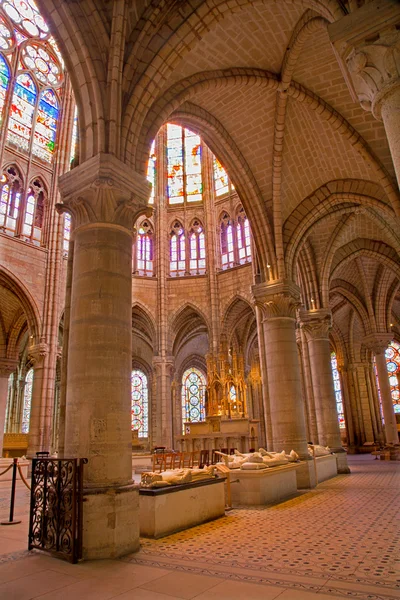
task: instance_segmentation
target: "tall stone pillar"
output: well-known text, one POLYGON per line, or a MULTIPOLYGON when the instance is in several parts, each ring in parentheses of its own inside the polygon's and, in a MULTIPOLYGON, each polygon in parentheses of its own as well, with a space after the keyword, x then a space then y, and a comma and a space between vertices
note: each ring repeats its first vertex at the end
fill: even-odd
POLYGON ((391 340, 391 334, 382 333, 384 334, 370 334, 364 338, 364 344, 372 350, 375 355, 381 400, 384 422, 384 431, 386 444, 399 444, 396 419, 394 410, 389 381, 385 355, 385 351, 391 340))
POLYGON ((279 451, 285 449, 288 453, 292 448, 296 451, 301 459, 305 462, 302 473, 298 475, 298 487, 315 487, 314 467, 309 467, 304 408, 302 400, 302 392, 300 368, 296 337, 296 310, 300 303, 300 290, 292 281, 282 281, 277 283, 265 284, 256 284, 252 288, 254 298, 263 315, 263 337, 259 344, 264 344, 267 370, 272 430, 272 444, 274 450, 279 451))
POLYGON ((160 437, 155 440, 155 445, 161 445, 170 448, 174 448, 174 437, 181 434, 181 431, 174 431, 176 424, 173 418, 173 413, 174 409, 172 395, 172 383, 174 372, 174 357, 163 357, 155 356, 153 359, 153 365, 155 369, 156 381, 156 392, 160 414, 156 416, 161 422, 161 430, 159 430, 160 437))
POLYGON ((34 369, 31 404, 31 408, 29 424, 27 457, 31 458, 35 458, 37 451, 49 451, 52 414, 46 414, 46 408, 44 405, 44 396, 43 392, 44 386, 44 375, 45 359, 48 352, 48 347, 46 343, 42 342, 32 346, 28 350, 28 355, 30 362, 34 369))
POLYGON ((88 458, 84 471, 83 554, 86 559, 115 557, 134 551, 139 546, 138 493, 132 482, 131 447, 131 395, 132 309, 132 235, 134 221, 142 214, 146 212, 150 186, 144 176, 140 176, 112 155, 99 154, 60 178, 60 189, 64 203, 58 206, 59 210, 71 212, 74 220, 74 249, 71 290, 65 425, 65 456, 88 458))
POLYGON ((338 419, 332 373, 329 334, 332 324, 332 318, 331 311, 326 309, 319 309, 308 311, 300 311, 301 326, 308 344, 312 383, 319 443, 325 446, 329 446, 337 455, 338 473, 349 473, 346 453, 342 447, 338 419))
POLYGON ((8 394, 8 382, 10 374, 17 368, 17 361, 2 358, 0 361, 0 458, 1 460, 3 449, 3 445, 5 422, 5 418, 8 394))
POLYGON ((398 2, 391 0, 373 0, 350 14, 328 26, 328 31, 338 57, 341 67, 354 101, 359 101, 365 110, 371 110, 376 118, 383 121, 399 185, 400 185, 400 31, 398 27, 400 20, 400 8, 398 2))

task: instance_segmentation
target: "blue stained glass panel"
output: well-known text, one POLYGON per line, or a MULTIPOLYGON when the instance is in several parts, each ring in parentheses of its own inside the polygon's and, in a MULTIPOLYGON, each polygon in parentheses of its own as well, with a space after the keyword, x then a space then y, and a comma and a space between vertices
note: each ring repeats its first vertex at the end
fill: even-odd
POLYGON ((56 137, 57 123, 59 112, 57 99, 55 93, 51 90, 46 90, 42 92, 39 103, 36 124, 33 147, 33 153, 47 162, 51 163, 54 154, 56 137))
POLYGON ((0 124, 2 121, 3 108, 5 102, 6 94, 8 87, 9 80, 10 74, 8 64, 4 58, 0 53, 0 124))
POLYGON ((31 135, 33 115, 34 111, 37 93, 36 88, 31 77, 28 74, 24 73, 17 77, 12 100, 8 128, 8 140, 15 144, 24 150, 28 152, 31 135))

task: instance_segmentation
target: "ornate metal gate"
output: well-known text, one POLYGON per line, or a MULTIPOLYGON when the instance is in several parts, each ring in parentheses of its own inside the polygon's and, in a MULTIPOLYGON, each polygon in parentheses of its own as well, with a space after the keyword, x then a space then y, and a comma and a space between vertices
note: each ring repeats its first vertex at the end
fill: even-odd
POLYGON ((87 463, 87 459, 61 459, 37 458, 32 460, 31 500, 29 526, 29 549, 37 548, 74 563, 82 557, 82 538, 83 466, 87 463))

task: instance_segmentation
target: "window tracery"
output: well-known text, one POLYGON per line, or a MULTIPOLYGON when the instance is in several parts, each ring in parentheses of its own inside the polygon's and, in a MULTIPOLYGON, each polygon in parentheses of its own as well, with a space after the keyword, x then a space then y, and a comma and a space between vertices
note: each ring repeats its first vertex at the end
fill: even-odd
POLYGON ((139 438, 148 438, 148 380, 146 375, 140 370, 136 369, 132 370, 131 379, 131 426, 132 430, 137 430, 139 438))
POLYGON ((136 244, 134 256, 134 260, 136 260, 136 267, 133 271, 140 275, 149 276, 153 276, 153 262, 154 246, 153 231, 149 221, 145 220, 141 224, 138 229, 136 239, 136 244))
POLYGON ((22 236, 24 240, 34 243, 36 245, 40 245, 41 237, 41 231, 43 223, 43 219, 45 195, 44 187, 39 179, 35 179, 29 188, 28 191, 25 203, 25 208, 22 232, 22 236))
POLYGON ((20 206, 21 196, 21 178, 18 170, 13 166, 9 166, 2 175, 1 180, 0 213, 0 230, 12 235, 16 232, 20 206))
POLYGON ((391 393, 395 413, 400 413, 400 344, 393 340, 385 352, 386 361, 388 374, 391 393))
POLYGON ((192 423, 204 421, 206 416, 205 411, 205 403, 206 377, 201 371, 193 367, 191 367, 184 372, 182 378, 182 421, 183 433, 185 433, 184 427, 186 422, 192 422, 192 423))
POLYGON ((238 215, 236 228, 237 236, 237 243, 239 263, 244 264, 251 261, 251 239, 249 222, 244 210, 243 207, 241 207, 238 215))
POLYGON ((33 384, 34 373, 33 368, 28 370, 25 379, 24 391, 23 402, 23 408, 21 429, 22 433, 29 433, 30 416, 31 412, 32 396, 33 384))
POLYGON ((229 215, 225 212, 221 218, 220 231, 221 255, 222 269, 230 268, 235 265, 234 251, 233 226, 229 215))
POLYGON ((201 145, 201 141, 200 137, 189 130, 168 122, 167 127, 167 153, 168 197, 170 205, 198 202, 202 201, 201 145))

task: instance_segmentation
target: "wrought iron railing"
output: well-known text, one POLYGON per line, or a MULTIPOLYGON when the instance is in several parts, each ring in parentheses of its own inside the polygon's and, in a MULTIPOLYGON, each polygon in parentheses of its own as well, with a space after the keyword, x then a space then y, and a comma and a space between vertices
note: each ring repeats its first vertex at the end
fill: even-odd
POLYGON ((83 495, 83 466, 87 463, 87 459, 52 459, 39 457, 32 460, 32 474, 29 528, 29 549, 37 548, 74 563, 82 557, 82 517, 83 495))

